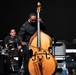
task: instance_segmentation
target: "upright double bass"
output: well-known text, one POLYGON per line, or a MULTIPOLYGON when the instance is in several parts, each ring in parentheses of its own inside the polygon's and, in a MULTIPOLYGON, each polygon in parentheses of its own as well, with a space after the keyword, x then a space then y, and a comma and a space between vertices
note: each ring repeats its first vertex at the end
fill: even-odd
POLYGON ((51 36, 49 36, 40 30, 40 22, 38 20, 40 17, 39 13, 40 15, 40 10, 41 6, 40 2, 38 2, 37 13, 37 32, 32 36, 30 40, 31 40, 30 45, 30 49, 32 49, 33 53, 33 55, 29 60, 28 68, 30 73, 30 75, 51 75, 55 72, 57 65, 57 63, 55 59, 50 53, 48 49, 50 49, 48 48, 52 46, 51 41, 52 43, 52 39, 49 37, 51 36))

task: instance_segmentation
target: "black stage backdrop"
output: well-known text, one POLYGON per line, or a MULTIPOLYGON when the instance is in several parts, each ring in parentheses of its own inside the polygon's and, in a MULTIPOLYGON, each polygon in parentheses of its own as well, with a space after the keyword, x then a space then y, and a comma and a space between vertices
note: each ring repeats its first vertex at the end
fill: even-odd
POLYGON ((60 40, 64 40, 71 41, 75 38, 76 38, 76 26, 75 28, 76 22, 76 2, 72 0, 4 0, 6 1, 2 0, 2 1, 0 0, 0 9, 1 7, 0 12, 0 39, 4 40, 5 36, 7 36, 9 33, 10 29, 15 28, 17 31, 18 32, 21 26, 28 18, 29 13, 34 12, 36 12, 37 4, 38 1, 40 1, 42 5, 42 7, 41 14, 40 14, 42 19, 43 19, 44 22, 46 27, 46 32, 47 34, 52 36, 53 35, 56 39, 60 40))

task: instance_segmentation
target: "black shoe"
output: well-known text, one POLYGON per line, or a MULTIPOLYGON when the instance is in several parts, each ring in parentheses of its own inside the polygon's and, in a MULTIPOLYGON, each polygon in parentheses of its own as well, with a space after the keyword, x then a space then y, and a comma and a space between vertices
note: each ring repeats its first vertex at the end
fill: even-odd
POLYGON ((30 75, 30 73, 26 72, 28 73, 24 73, 24 75, 30 75))

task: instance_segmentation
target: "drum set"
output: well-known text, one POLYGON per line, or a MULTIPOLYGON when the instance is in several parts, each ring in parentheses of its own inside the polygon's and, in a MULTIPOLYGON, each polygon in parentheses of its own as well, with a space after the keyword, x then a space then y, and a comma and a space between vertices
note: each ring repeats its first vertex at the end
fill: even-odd
POLYGON ((6 71, 7 69, 8 67, 8 71, 17 72, 19 71, 19 67, 18 64, 19 66, 18 62, 19 58, 18 56, 19 50, 18 49, 14 49, 14 48, 10 50, 6 48, 2 48, 4 47, 0 44, 0 60, 2 65, 3 63, 4 68, 3 66, 3 70, 6 71), (6 69, 6 70, 5 70, 5 69, 6 69))

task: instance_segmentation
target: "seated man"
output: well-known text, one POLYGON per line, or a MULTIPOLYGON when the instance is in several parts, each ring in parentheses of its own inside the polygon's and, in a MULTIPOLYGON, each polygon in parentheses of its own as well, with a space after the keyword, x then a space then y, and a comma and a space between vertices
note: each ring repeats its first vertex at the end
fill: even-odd
POLYGON ((4 41, 5 47, 6 48, 10 51, 15 49, 19 50, 18 54, 19 60, 18 64, 19 62, 19 68, 20 68, 22 64, 22 58, 23 60, 22 56, 23 58, 21 51, 22 48, 21 41, 20 37, 16 35, 16 30, 15 29, 11 29, 9 34, 11 35, 6 36, 4 41))

